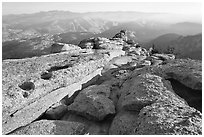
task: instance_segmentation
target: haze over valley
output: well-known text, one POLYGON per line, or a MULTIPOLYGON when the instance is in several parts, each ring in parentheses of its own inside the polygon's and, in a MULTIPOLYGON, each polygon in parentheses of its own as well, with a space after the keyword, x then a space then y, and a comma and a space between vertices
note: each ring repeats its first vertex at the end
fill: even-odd
MULTIPOLYGON (((111 38, 118 32, 122 29, 127 30, 128 38, 133 40, 141 44, 146 47, 150 47, 156 39, 156 47, 158 44, 158 47, 163 46, 163 48, 169 46, 168 39, 170 38, 172 44, 173 43, 179 43, 176 40, 171 38, 176 36, 187 37, 194 39, 198 37, 201 39, 202 26, 200 21, 198 17, 193 18, 186 15, 181 16, 180 14, 171 13, 153 12, 122 11, 113 11, 81 12, 83 13, 58 10, 51 11, 43 11, 34 13, 24 14, 11 14, 3 15, 2 24, 2 33, 3 59, 16 58, 20 58, 36 56, 49 53, 51 45, 57 42, 64 43, 68 43, 78 45, 81 40, 86 39, 92 37, 102 37, 111 38), (166 35, 170 33, 175 35, 171 35, 167 40, 156 38, 158 37, 162 38, 162 35, 166 35)), ((190 47, 192 52, 201 51, 201 41, 197 40, 196 47, 195 43, 191 42, 190 47)), ((182 43, 179 50, 183 50, 182 43)), ((179 48, 179 44, 175 45, 179 48)), ((195 57, 200 59, 202 57, 195 57)))

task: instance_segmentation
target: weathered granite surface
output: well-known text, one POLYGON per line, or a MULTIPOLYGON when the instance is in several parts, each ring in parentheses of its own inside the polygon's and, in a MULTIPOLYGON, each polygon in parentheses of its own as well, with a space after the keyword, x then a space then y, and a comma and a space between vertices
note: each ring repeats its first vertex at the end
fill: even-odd
POLYGON ((82 135, 86 133, 86 126, 84 124, 76 122, 61 121, 57 120, 39 120, 41 121, 37 121, 25 127, 18 129, 13 133, 10 134, 13 135, 11 134, 17 135, 82 135))
POLYGON ((2 125, 2 134, 32 135, 36 134, 51 135, 70 135, 74 134, 81 135, 109 135, 117 135, 202 135, 202 61, 186 59, 175 59, 175 56, 171 54, 153 54, 150 50, 146 50, 127 38, 125 29, 111 39, 103 38, 91 38, 83 40, 79 45, 82 49, 74 51, 70 50, 66 52, 31 58, 16 60, 4 60, 2 68, 2 109, 3 114, 2 125))
POLYGON ((83 55, 76 57, 73 55, 63 53, 56 54, 44 56, 25 59, 17 60, 7 60, 3 62, 3 77, 2 81, 3 87, 2 86, 3 94, 3 102, 2 106, 3 114, 3 133, 6 133, 18 127, 33 121, 41 115, 50 106, 55 103, 61 100, 64 96, 68 95, 71 96, 76 90, 80 90, 82 84, 87 82, 97 75, 101 73, 101 68, 112 58, 107 54, 95 54, 83 55), (42 77, 42 75, 51 73, 51 78, 42 79, 46 76, 42 77), (26 82, 26 83, 22 89, 21 85, 26 82), (34 110, 36 114, 31 114, 34 110), (98 69, 98 72, 92 73, 98 69))

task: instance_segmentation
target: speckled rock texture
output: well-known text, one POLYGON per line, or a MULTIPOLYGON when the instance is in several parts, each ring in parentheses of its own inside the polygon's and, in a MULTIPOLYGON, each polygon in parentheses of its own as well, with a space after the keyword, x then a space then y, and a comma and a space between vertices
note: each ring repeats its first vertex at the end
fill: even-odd
POLYGON ((187 59, 177 59, 173 54, 152 54, 151 50, 147 50, 141 47, 133 41, 127 39, 126 34, 126 30, 123 30, 111 39, 98 37, 83 40, 78 46, 82 48, 79 52, 64 52, 38 57, 15 60, 4 60, 2 66, 2 134, 25 135, 202 135, 202 61, 187 59))
POLYGON ((131 77, 127 80, 125 82, 123 85, 122 92, 118 102, 118 109, 121 109, 138 111, 144 107, 158 101, 169 101, 173 102, 176 101, 181 103, 185 103, 185 101, 180 98, 166 88, 163 82, 161 77, 154 75, 148 74, 150 73, 144 73, 146 74, 142 74, 136 77, 131 77))
MULTIPOLYGON (((83 83, 87 82, 97 75, 101 73, 101 69, 111 58, 107 51, 106 53, 88 54, 77 56, 70 54, 65 53, 61 53, 31 58, 16 60, 7 60, 3 61, 3 74, 2 83, 3 85, 2 90, 3 102, 2 100, 3 122, 3 133, 7 133, 15 129, 36 119, 52 105, 60 100, 67 95, 71 96, 76 90, 80 90, 83 83), (34 114, 30 114, 34 112, 34 114)), ((120 55, 120 53, 117 54, 120 55)))
POLYGON ((139 111, 127 111, 123 112, 123 111, 119 112, 114 119, 111 126, 109 130, 109 134, 116 135, 198 135, 202 134, 202 114, 198 111, 193 108, 188 106, 184 104, 171 103, 163 102, 157 102, 147 106, 143 108, 139 111))
POLYGON ((12 133, 10 134, 17 135, 82 135, 86 134, 86 129, 85 125, 82 124, 77 122, 72 122, 55 120, 42 120, 34 122, 27 126, 22 128, 18 129, 12 133))
POLYGON ((87 118, 88 119, 92 119, 97 120, 99 121, 104 119, 107 115, 114 114, 115 112, 115 107, 112 101, 112 100, 109 99, 110 93, 110 87, 108 87, 105 85, 97 85, 99 86, 94 85, 93 86, 89 86, 89 87, 81 91, 75 99, 73 103, 72 104, 68 106, 68 110, 74 112, 87 118))

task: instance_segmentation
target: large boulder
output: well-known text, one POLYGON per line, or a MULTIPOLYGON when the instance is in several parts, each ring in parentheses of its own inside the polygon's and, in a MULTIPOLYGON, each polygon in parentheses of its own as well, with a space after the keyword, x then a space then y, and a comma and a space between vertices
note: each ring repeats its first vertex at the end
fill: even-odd
POLYGON ((138 112, 139 111, 122 111, 117 114, 114 119, 109 130, 109 134, 116 135, 201 135, 202 133, 202 114, 198 111, 184 104, 177 104, 177 102, 172 103, 166 102, 157 102, 159 103, 154 103, 147 106, 143 108, 138 112))
POLYGON ((72 104, 68 106, 68 110, 75 113, 83 116, 91 120, 95 120, 99 121, 104 119, 107 115, 110 115, 115 113, 115 107, 112 101, 112 100, 109 99, 110 93, 110 87, 108 87, 105 85, 97 85, 99 86, 93 85, 93 86, 89 86, 89 87, 81 91, 75 99, 73 104, 72 102, 72 104))
POLYGON ((198 60, 184 59, 174 59, 176 60, 171 60, 162 65, 161 65, 157 67, 153 67, 153 72, 158 75, 165 78, 166 79, 174 79, 180 82, 186 86, 192 89, 198 90, 202 90, 202 62, 198 60))
POLYGON ((161 102, 159 103, 155 103, 149 106, 145 107, 140 111, 138 119, 138 125, 135 129, 135 133, 133 134, 148 135, 201 135, 202 133, 202 115, 200 112, 193 108, 186 105, 182 104, 173 103, 173 104, 165 102, 161 102))
POLYGON ((150 73, 144 73, 146 74, 142 74, 136 77, 132 77, 125 81, 125 82, 123 85, 122 92, 118 102, 118 110, 124 109, 126 110, 130 110, 139 111, 144 107, 158 101, 167 101, 167 97, 169 102, 175 102, 185 103, 185 101, 180 98, 175 94, 169 90, 168 90, 166 86, 163 82, 164 81, 161 77, 154 75, 148 74, 150 73))
POLYGON ((41 120, 32 123, 26 126, 16 130, 17 131, 12 132, 11 135, 83 135, 87 133, 85 125, 81 123, 75 122, 62 121, 56 120, 41 120))

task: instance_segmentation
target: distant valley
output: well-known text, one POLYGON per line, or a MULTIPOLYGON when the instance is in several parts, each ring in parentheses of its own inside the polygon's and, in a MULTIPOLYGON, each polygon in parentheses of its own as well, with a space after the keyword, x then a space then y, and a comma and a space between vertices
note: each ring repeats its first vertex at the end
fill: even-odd
MULTIPOLYGON (((156 45, 161 49, 161 47, 167 47, 171 42, 171 46, 174 46, 178 52, 183 52, 184 48, 188 48, 188 52, 193 53, 195 49, 196 51, 194 52, 201 51, 202 46, 202 41, 200 37, 202 30, 202 25, 198 23, 180 20, 177 16, 178 20, 174 22, 170 20, 171 15, 166 14, 154 13, 130 12, 110 12, 76 13, 65 11, 51 11, 47 12, 41 12, 32 14, 10 15, 4 15, 2 21, 2 42, 3 59, 16 58, 22 58, 42 55, 44 54, 48 54, 50 49, 51 45, 56 42, 67 43, 78 45, 81 40, 92 37, 105 37, 109 38, 113 37, 116 33, 122 29, 128 30, 128 38, 140 43, 146 47, 150 46, 154 43, 156 45), (176 34, 169 37, 159 37, 163 35, 163 36, 170 34, 176 34), (158 18, 162 19, 164 20, 158 20, 158 18)), ((188 57, 193 58, 200 59, 200 53, 195 56, 189 56, 189 53, 179 57, 188 57)))
POLYGON ((149 42, 144 44, 145 47, 149 47, 153 45, 156 47, 154 48, 161 52, 172 53, 176 55, 180 58, 189 58, 202 60, 202 35, 201 33, 196 35, 183 36, 181 35, 175 34, 169 33, 171 34, 167 34, 160 36, 149 42))

